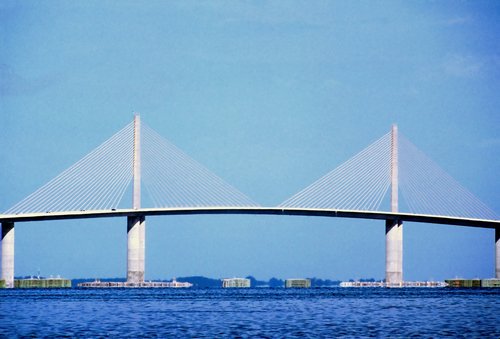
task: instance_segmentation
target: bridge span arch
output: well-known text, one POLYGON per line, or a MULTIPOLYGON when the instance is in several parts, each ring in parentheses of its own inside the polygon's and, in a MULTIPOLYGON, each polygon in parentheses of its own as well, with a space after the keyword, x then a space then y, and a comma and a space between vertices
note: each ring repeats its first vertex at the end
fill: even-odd
POLYGON ((496 228, 500 226, 500 220, 478 219, 467 218, 448 216, 443 216, 393 212, 349 210, 314 208, 261 207, 232 207, 219 206, 215 207, 191 207, 157 208, 123 209, 74 211, 17 214, 6 214, 0 215, 0 222, 21 222, 51 220, 77 219, 94 218, 154 216, 161 215, 205 215, 214 214, 269 215, 306 216, 327 217, 350 218, 380 220, 396 220, 412 222, 442 224, 461 226, 488 228, 496 228))

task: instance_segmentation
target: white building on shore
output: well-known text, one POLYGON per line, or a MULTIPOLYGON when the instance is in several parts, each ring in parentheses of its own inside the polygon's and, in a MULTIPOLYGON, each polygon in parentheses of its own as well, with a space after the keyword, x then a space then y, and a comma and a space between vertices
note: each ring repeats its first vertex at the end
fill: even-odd
POLYGON ((242 278, 225 278, 227 279, 222 279, 222 287, 225 288, 249 288, 250 286, 250 279, 242 278))

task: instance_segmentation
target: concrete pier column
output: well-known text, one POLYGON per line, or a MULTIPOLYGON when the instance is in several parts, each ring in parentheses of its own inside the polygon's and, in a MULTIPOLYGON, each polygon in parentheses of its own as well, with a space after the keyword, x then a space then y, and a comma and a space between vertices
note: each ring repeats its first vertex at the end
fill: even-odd
MULTIPOLYGON (((127 248, 127 282, 134 283, 144 282, 145 262, 145 216, 135 216, 127 218, 127 235, 128 239, 127 248)), ((140 117, 137 113, 134 118, 134 141, 133 164, 133 209, 141 209, 141 130, 140 117)))
POLYGON ((146 224, 144 215, 141 219, 140 224, 140 230, 139 228, 140 234, 140 240, 139 257, 140 261, 139 262, 139 267, 141 273, 142 271, 142 280, 140 281, 144 281, 145 277, 145 242, 146 224))
MULTIPOLYGON (((392 284, 399 284, 403 282, 403 223, 399 220, 386 220, 386 267, 385 278, 387 283, 392 284)), ((396 125, 393 125, 391 132, 391 212, 398 213, 398 182, 398 169, 398 130, 396 125)))
POLYGON ((0 241, 1 249, 1 279, 4 280, 7 288, 14 288, 14 226, 14 222, 1 222, 1 237, 0 241))
POLYGON ((144 282, 145 258, 144 233, 145 227, 145 216, 134 217, 136 216, 127 218, 127 269, 127 282, 136 283, 144 282))
POLYGON ((500 227, 496 227, 495 230, 495 277, 496 279, 500 279, 500 227))
POLYGON ((386 273, 385 279, 388 284, 400 284, 403 280, 403 225, 402 221, 394 220, 386 220, 386 273))

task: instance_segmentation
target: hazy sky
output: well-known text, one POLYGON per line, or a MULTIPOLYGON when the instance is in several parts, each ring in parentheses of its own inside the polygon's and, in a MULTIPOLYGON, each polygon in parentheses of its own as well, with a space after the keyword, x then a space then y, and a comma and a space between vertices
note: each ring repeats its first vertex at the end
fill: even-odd
MULTIPOLYGON (((496 1, 183 1, 7 1, 0 2, 0 212, 7 209, 64 170, 132 120, 134 110, 141 113, 142 120, 202 164, 264 206, 276 206, 389 131, 392 123, 398 123, 399 131, 496 212, 500 211, 500 112, 500 3, 496 1)), ((385 222, 305 217, 247 216, 147 217, 147 279, 204 274, 214 278, 253 275, 261 279, 313 276, 336 279, 385 276, 385 222)), ((16 223, 16 275, 57 274, 70 278, 126 276, 126 219, 110 219, 16 223)), ((494 230, 406 222, 404 234, 404 277, 408 280, 456 277, 490 277, 494 275, 494 230)))

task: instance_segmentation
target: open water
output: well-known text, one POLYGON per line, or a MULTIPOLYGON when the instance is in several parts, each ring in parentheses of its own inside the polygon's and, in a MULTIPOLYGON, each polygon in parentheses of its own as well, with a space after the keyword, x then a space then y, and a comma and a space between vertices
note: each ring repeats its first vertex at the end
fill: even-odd
POLYGON ((261 288, 257 289, 126 289, 0 290, 0 338, 21 337, 158 337, 167 338, 200 337, 218 338, 231 337, 251 337, 272 338, 295 337, 327 338, 336 337, 435 337, 500 338, 500 289, 479 289, 415 288, 401 289, 367 288, 277 289, 261 288))

